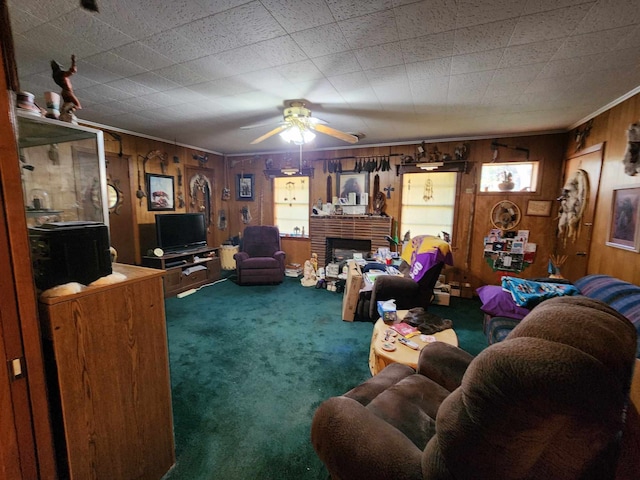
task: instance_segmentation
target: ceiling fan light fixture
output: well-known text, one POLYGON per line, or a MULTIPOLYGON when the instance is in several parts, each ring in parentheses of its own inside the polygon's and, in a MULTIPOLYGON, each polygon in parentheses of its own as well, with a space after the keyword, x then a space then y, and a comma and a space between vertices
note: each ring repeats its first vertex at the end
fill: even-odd
POLYGON ((434 170, 444 165, 444 163, 442 162, 423 162, 425 163, 420 163, 416 164, 417 167, 421 169, 429 171, 434 170))
POLYGON ((303 145, 310 142, 315 138, 315 134, 311 131, 306 128, 297 126, 291 126, 279 134, 286 142, 291 143, 298 145, 303 145))

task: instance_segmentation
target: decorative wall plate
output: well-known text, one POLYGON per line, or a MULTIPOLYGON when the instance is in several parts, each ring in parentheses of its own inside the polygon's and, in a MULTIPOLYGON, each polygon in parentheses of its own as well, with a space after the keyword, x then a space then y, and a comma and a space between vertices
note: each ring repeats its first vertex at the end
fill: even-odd
POLYGON ((490 213, 490 219, 493 226, 500 229, 505 230, 513 229, 520 223, 521 217, 521 209, 514 203, 506 199, 495 204, 490 213))

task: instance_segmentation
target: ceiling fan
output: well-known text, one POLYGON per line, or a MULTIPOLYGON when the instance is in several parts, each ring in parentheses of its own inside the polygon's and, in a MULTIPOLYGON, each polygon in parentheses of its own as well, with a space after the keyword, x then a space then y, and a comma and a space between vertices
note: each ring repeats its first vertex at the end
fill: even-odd
POLYGON ((358 137, 335 129, 328 126, 321 120, 312 116, 310 111, 302 101, 290 101, 288 107, 284 109, 283 116, 283 120, 277 127, 249 143, 253 145, 261 142, 274 135, 279 134, 287 141, 300 145, 308 142, 315 137, 314 131, 322 133, 339 139, 352 144, 358 142, 358 137))

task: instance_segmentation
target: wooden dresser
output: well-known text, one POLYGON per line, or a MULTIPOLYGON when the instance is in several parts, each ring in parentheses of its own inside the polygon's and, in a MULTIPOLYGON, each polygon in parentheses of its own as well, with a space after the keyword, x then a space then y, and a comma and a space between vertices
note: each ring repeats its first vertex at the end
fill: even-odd
POLYGON ((163 271, 114 263, 113 270, 128 277, 124 282, 106 286, 91 287, 79 293, 40 300, 40 313, 44 339, 45 355, 59 473, 61 478, 82 479, 161 479, 175 462, 168 352, 162 279, 163 271))

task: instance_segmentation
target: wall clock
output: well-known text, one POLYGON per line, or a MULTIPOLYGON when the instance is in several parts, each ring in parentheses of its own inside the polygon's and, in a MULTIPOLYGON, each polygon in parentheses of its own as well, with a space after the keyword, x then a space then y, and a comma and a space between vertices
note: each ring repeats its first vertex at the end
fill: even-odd
POLYGON ((519 207, 514 203, 506 199, 495 204, 490 213, 490 219, 493 226, 502 230, 508 230, 513 229, 520 223, 521 217, 521 212, 519 207))

